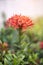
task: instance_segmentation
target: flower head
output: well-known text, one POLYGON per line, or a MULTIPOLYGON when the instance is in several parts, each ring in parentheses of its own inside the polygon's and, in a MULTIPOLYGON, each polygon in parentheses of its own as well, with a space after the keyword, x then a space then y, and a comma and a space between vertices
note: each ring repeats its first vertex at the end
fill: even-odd
POLYGON ((18 29, 16 28, 27 29, 25 28, 29 27, 33 25, 32 20, 28 17, 26 16, 16 15, 12 17, 7 20, 5 24, 7 28, 8 27, 12 27, 18 29))

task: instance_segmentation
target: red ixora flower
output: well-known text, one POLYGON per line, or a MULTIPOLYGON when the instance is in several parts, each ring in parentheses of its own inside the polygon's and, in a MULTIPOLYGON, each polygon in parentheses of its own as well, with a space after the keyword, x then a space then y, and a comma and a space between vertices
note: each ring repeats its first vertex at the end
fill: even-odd
POLYGON ((29 27, 33 25, 32 21, 29 17, 25 16, 17 15, 15 15, 13 16, 6 21, 5 26, 8 27, 12 27, 18 29, 16 28, 27 29, 25 28, 29 27))
POLYGON ((40 43, 40 48, 43 49, 43 41, 41 42, 40 43))

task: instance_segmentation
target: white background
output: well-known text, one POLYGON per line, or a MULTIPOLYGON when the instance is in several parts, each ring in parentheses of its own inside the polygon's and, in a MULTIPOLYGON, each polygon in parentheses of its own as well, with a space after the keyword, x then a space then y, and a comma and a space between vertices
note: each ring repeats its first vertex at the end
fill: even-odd
POLYGON ((2 27, 2 22, 3 24, 2 20, 1 13, 4 12, 6 13, 7 17, 8 18, 14 15, 15 14, 19 14, 26 15, 31 17, 35 17, 38 16, 43 15, 43 0, 0 0, 0 27, 2 27))

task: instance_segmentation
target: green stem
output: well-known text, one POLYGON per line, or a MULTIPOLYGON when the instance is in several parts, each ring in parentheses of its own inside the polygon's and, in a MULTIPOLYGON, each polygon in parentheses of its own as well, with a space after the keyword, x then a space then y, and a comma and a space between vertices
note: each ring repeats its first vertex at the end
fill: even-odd
POLYGON ((19 30, 19 45, 20 49, 21 49, 20 45, 21 47, 21 38, 22 32, 20 27, 19 30))
POLYGON ((19 45, 21 42, 21 29, 19 29, 19 45))

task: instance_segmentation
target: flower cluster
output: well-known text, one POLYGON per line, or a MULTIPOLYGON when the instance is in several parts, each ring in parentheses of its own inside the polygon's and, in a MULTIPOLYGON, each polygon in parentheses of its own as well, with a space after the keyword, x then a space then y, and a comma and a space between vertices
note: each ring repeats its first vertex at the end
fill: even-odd
POLYGON ((0 50, 5 51, 8 49, 8 43, 4 42, 5 43, 0 43, 0 50))
POLYGON ((40 43, 40 48, 43 49, 43 41, 41 42, 40 43))
POLYGON ((13 16, 7 20, 5 24, 7 28, 8 27, 12 27, 18 29, 16 28, 27 29, 25 28, 29 27, 33 25, 32 20, 28 17, 26 16, 17 15, 13 16))

